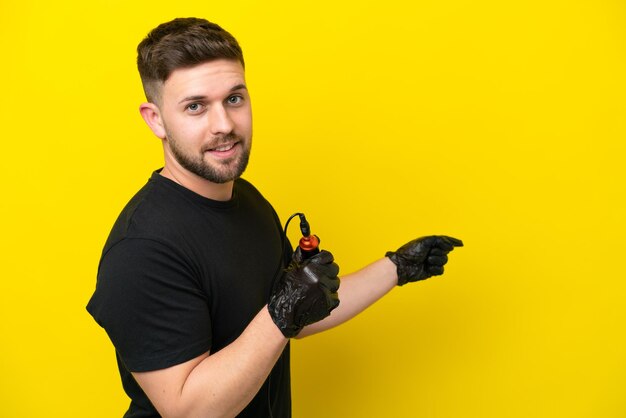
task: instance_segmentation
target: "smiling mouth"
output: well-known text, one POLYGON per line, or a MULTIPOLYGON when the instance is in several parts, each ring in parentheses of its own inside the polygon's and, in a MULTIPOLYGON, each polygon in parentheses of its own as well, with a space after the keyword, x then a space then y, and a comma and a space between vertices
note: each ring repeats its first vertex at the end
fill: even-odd
POLYGON ((234 142, 236 143, 233 143, 222 145, 218 147, 207 150, 210 151, 225 152, 230 150, 238 143, 234 142))

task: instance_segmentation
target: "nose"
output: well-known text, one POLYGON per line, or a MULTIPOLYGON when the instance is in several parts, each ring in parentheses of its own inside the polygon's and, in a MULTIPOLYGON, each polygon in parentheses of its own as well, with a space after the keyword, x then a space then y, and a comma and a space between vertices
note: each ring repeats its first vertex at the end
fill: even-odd
POLYGON ((234 127, 233 121, 224 106, 220 105, 213 105, 208 113, 210 118, 209 123, 209 129, 213 135, 227 134, 231 133, 234 127))

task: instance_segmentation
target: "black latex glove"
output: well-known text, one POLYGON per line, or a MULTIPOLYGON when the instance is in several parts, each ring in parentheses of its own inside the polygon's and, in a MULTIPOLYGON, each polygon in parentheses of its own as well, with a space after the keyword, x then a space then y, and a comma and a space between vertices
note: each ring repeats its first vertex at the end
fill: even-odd
POLYGON ((339 268, 330 252, 324 250, 312 257, 303 261, 299 246, 294 253, 292 261, 282 276, 275 285, 268 305, 268 309, 273 321, 287 338, 295 337, 304 326, 314 323, 328 316, 339 304, 337 292, 340 282, 338 276, 339 268))
POLYGON ((404 245, 394 252, 388 252, 385 254, 397 267, 398 281, 398 285, 401 286, 407 283, 426 279, 432 276, 441 275, 444 271, 444 266, 448 260, 447 254, 458 246, 463 246, 462 241, 455 238, 444 236, 429 236, 416 239, 404 245))

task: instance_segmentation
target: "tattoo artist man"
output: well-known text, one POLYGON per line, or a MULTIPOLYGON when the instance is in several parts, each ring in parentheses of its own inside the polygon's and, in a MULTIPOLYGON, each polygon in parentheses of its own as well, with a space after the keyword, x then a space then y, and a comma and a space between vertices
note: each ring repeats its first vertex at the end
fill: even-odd
POLYGON ((275 211, 254 186, 240 177, 246 168, 251 148, 252 128, 250 97, 246 86, 243 54, 235 38, 217 25, 202 19, 182 18, 159 25, 138 45, 138 67, 147 100, 140 107, 141 116, 163 145, 165 166, 152 174, 148 182, 128 203, 114 225, 102 253, 95 292, 87 305, 88 311, 107 332, 115 348, 123 386, 132 401, 124 417, 291 417, 289 339, 318 333, 350 319, 397 286, 443 274, 448 252, 463 242, 447 236, 431 236, 416 239, 357 272, 340 278, 332 254, 324 250, 305 260, 299 247, 294 253, 288 244, 275 211))

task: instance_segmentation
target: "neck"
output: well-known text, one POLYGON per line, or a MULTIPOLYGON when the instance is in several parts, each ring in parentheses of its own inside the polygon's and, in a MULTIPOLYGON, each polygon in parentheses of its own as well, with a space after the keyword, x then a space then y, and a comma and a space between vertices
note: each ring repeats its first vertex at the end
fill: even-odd
POLYGON ((234 181, 230 181, 222 184, 212 182, 185 170, 178 170, 167 165, 167 163, 160 173, 160 174, 165 177, 198 194, 209 199, 219 201, 227 201, 232 198, 232 194, 234 181))

